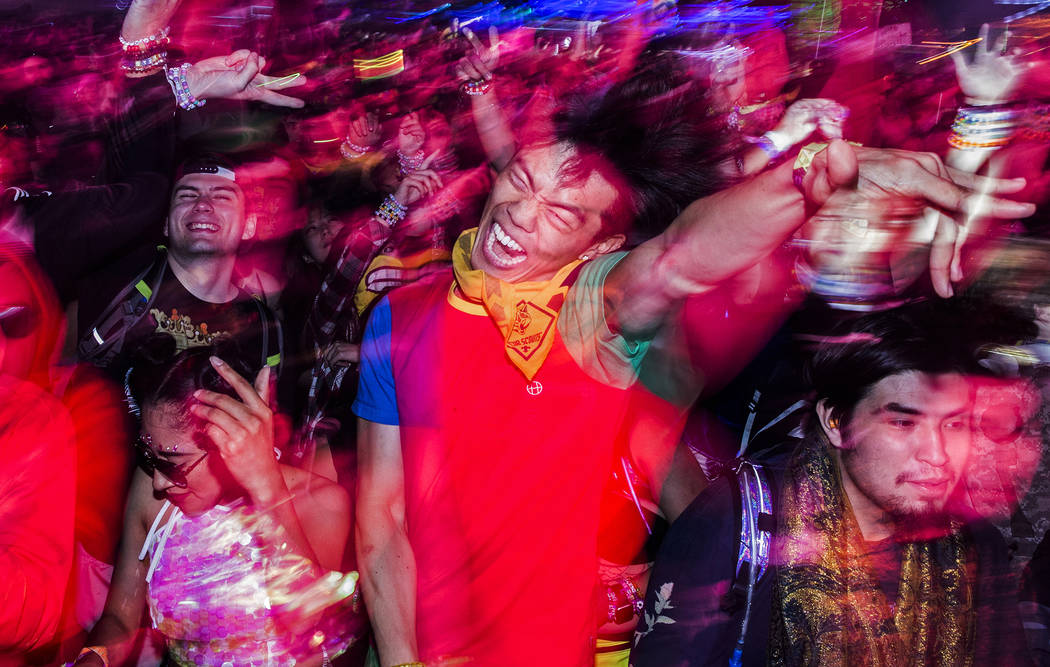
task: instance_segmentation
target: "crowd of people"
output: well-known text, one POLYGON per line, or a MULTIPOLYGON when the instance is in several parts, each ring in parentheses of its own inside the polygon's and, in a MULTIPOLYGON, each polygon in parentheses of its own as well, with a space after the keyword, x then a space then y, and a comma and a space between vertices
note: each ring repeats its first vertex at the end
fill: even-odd
POLYGON ((104 8, 26 6, 0 16, 0 491, 0 665, 358 665, 365 666, 1050 665, 1050 469, 1045 460, 1050 394, 1050 276, 1046 24, 1039 11, 984 5, 946 14, 938 3, 843 0, 822 3, 520 2, 506 4, 136 0, 104 8))

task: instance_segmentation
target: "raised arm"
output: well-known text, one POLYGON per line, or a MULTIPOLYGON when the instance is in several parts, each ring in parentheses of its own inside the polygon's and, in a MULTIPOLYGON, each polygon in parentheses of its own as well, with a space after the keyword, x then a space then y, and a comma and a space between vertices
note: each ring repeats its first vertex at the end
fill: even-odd
POLYGON ((413 662, 419 659, 416 637, 416 569, 415 558, 408 538, 405 508, 404 474, 399 426, 382 424, 360 419, 358 431, 358 488, 356 530, 357 557, 361 573, 362 590, 371 620, 382 665, 393 665, 413 662))
POLYGON ((515 139, 508 122, 499 104, 499 100, 493 85, 494 71, 498 63, 500 47, 498 30, 493 26, 489 30, 489 46, 485 47, 469 28, 463 28, 462 33, 470 44, 471 50, 463 58, 456 68, 457 76, 463 84, 464 90, 471 98, 471 106, 475 124, 482 147, 490 163, 497 171, 501 171, 509 164, 515 153, 515 139))
POLYGON ((1009 32, 1004 32, 993 45, 989 40, 989 26, 985 23, 980 30, 978 43, 974 45, 974 53, 971 61, 962 51, 951 52, 959 87, 972 111, 980 115, 982 106, 993 114, 992 122, 995 132, 980 131, 975 134, 954 132, 954 138, 962 141, 952 141, 945 162, 951 167, 972 173, 979 170, 998 146, 988 146, 983 144, 993 143, 1004 136, 1008 139, 1012 129, 1012 122, 1002 123, 1000 118, 994 118, 997 106, 1009 102, 1020 84, 1026 67, 1019 57, 1006 51, 1009 32))
MULTIPOLYGON (((663 233, 635 249, 611 271, 604 286, 607 314, 611 327, 629 337, 645 337, 657 330, 672 306, 689 295, 703 293, 742 271, 762 263, 771 252, 790 237, 810 213, 826 203, 837 206, 862 197, 887 205, 903 200, 918 201, 956 215, 1011 219, 1032 215, 1033 205, 999 199, 991 195, 1016 191, 1021 183, 951 173, 935 155, 866 148, 853 148, 841 141, 835 141, 815 156, 798 189, 793 182, 793 165, 788 162, 751 180, 690 204, 663 233)), ((935 262, 931 255, 931 268, 939 294, 950 295, 952 282, 961 276, 948 276, 949 265, 935 262)), ((955 241, 940 234, 941 243, 955 241)))

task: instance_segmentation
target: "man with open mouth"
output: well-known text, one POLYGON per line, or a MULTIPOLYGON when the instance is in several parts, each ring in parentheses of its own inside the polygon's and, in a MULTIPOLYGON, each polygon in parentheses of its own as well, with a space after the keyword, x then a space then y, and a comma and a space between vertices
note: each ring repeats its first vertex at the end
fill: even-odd
MULTIPOLYGON (((976 201, 969 188, 942 177, 944 170, 924 157, 830 143, 796 173, 791 160, 746 182, 715 192, 719 138, 685 111, 704 107, 669 66, 639 73, 623 83, 556 114, 550 133, 521 144, 496 178, 477 228, 464 233, 453 247, 453 268, 392 292, 375 306, 362 343, 360 388, 353 409, 360 419, 357 547, 363 587, 382 665, 442 664, 444 658, 473 660, 475 665, 593 665, 598 621, 596 552, 599 498, 629 423, 628 407, 640 369, 669 315, 689 296, 706 293, 745 273, 770 272, 769 256, 829 197, 848 198, 862 192, 919 198, 956 212, 976 201), (664 230, 628 252, 620 251, 633 232, 664 230)), ((994 216, 1030 216, 1031 207, 993 199, 994 216)), ((467 93, 486 93, 485 81, 478 81, 467 93)))
POLYGON ((177 175, 164 228, 165 243, 144 270, 142 256, 132 257, 121 267, 111 267, 95 284, 94 294, 81 298, 81 312, 89 316, 82 319, 81 358, 109 368, 119 380, 126 369, 129 351, 154 334, 168 334, 175 350, 208 345, 221 336, 233 337, 252 355, 272 366, 280 362, 281 337, 276 317, 261 299, 255 298, 234 284, 234 270, 240 245, 255 234, 255 218, 246 214, 244 190, 232 165, 215 155, 185 161, 177 175))

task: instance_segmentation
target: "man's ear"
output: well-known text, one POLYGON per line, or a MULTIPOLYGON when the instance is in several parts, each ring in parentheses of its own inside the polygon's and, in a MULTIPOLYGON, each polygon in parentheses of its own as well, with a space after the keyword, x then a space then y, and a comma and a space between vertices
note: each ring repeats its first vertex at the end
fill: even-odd
POLYGON ((827 404, 825 399, 821 399, 816 406, 816 412, 822 429, 832 445, 837 449, 844 449, 844 439, 842 435, 842 426, 838 417, 832 416, 832 410, 827 404))
POLYGON ((610 253, 619 249, 626 241, 625 235, 621 234, 617 234, 605 238, 597 242, 584 251, 580 256, 581 259, 587 259, 610 253))
POLYGON ((163 234, 165 238, 169 237, 170 216, 165 218, 163 229, 163 234))
POLYGON ((255 235, 257 223, 257 217, 255 213, 247 214, 241 240, 249 240, 255 235))

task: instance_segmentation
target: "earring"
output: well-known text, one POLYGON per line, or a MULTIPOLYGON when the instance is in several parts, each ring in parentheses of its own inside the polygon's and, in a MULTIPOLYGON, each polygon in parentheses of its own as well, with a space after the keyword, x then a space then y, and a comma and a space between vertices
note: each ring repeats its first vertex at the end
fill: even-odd
POLYGON ((586 261, 589 259, 589 255, 585 254, 583 255, 581 255, 580 258, 581 260, 586 261))
POLYGON ((834 429, 838 429, 839 427, 839 422, 838 418, 829 418, 828 423, 829 428, 834 429))

